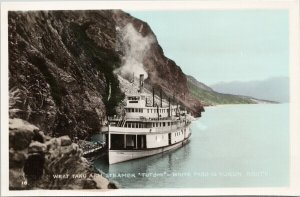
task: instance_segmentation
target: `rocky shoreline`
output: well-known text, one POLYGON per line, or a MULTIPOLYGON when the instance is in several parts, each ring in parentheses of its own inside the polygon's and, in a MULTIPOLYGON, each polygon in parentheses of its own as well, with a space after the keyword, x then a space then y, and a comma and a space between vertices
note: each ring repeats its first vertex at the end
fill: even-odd
POLYGON ((49 189, 117 189, 116 185, 108 180, 91 165, 91 163, 82 156, 82 151, 77 144, 73 143, 68 136, 62 136, 57 138, 53 138, 45 135, 39 128, 19 118, 14 118, 9 120, 9 190, 49 189))

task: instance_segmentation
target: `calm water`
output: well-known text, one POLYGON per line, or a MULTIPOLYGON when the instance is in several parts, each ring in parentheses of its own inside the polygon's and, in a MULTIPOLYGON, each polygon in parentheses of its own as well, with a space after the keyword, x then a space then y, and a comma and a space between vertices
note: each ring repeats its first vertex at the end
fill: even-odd
POLYGON ((192 123, 192 134, 190 143, 180 149, 167 153, 161 154, 146 158, 130 161, 109 166, 103 160, 99 159, 94 162, 95 166, 103 171, 112 180, 117 181, 122 188, 192 188, 215 187, 240 187, 269 186, 284 186, 288 185, 289 174, 288 147, 289 143, 288 112, 288 104, 262 104, 258 105, 230 105, 213 107, 207 108, 202 118, 198 119, 192 123))

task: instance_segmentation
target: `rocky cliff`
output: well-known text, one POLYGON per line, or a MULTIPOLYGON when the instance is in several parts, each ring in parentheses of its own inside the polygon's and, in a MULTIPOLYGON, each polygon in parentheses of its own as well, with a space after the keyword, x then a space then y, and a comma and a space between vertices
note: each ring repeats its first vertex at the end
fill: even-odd
POLYGON ((139 39, 138 45, 141 45, 145 48, 149 47, 147 50, 143 50, 142 59, 142 63, 146 73, 147 78, 145 82, 149 90, 150 89, 155 88, 156 94, 161 88, 165 99, 169 98, 167 97, 174 98, 184 106, 196 116, 200 115, 200 113, 203 109, 202 105, 199 100, 192 97, 189 91, 187 83, 187 79, 186 75, 182 72, 181 68, 172 60, 166 57, 156 38, 155 34, 147 23, 131 16, 131 15, 121 11, 115 11, 115 20, 119 28, 126 28, 130 23, 134 27, 135 31, 143 37, 142 43, 139 39))
POLYGON ((19 91, 19 100, 14 107, 20 110, 15 115, 36 125, 47 133, 54 135, 68 135, 72 138, 76 136, 83 138, 92 132, 99 131, 100 124, 105 115, 115 113, 114 108, 123 97, 118 86, 117 77, 113 74, 113 70, 120 66, 120 57, 115 51, 116 39, 115 22, 112 17, 113 13, 109 11, 39 11, 35 12, 9 12, 9 88, 19 91), (107 100, 109 92, 111 99, 107 100))
MULTIPOLYGON (((165 57, 162 49, 159 45, 154 34, 147 23, 132 17, 128 14, 120 10, 100 10, 98 11, 44 11, 10 12, 8 20, 9 28, 9 87, 11 91, 18 93, 18 98, 13 107, 16 111, 14 116, 25 120, 41 128, 44 132, 53 136, 68 135, 72 138, 77 137, 82 139, 99 130, 101 122, 105 117, 116 113, 116 107, 125 96, 120 89, 117 74, 125 76, 131 73, 126 71, 126 66, 138 64, 135 70, 143 70, 140 72, 146 72, 147 78, 145 82, 148 86, 163 90, 165 96, 174 96, 196 115, 201 109, 201 103, 190 96, 185 75, 175 62, 165 57), (135 38, 131 35, 140 38, 138 44, 134 45, 135 38), (148 41, 144 42, 146 37, 148 41)), ((133 73, 137 76, 140 73, 133 73)))

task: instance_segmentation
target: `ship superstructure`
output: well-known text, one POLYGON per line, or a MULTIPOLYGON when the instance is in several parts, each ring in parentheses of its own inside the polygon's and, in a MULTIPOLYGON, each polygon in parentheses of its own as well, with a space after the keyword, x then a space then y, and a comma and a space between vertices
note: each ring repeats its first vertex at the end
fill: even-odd
POLYGON ((111 164, 153 155, 177 148, 183 146, 188 140, 191 134, 189 126, 191 122, 192 116, 185 110, 180 109, 179 105, 172 105, 169 98, 168 105, 163 105, 162 97, 160 100, 160 104, 155 104, 154 99, 154 93, 153 96, 153 101, 151 105, 147 104, 147 95, 144 91, 144 76, 140 74, 140 87, 138 93, 129 95, 126 95, 126 105, 124 108, 121 116, 108 117, 108 124, 101 129, 107 132, 108 156, 109 164, 111 164))

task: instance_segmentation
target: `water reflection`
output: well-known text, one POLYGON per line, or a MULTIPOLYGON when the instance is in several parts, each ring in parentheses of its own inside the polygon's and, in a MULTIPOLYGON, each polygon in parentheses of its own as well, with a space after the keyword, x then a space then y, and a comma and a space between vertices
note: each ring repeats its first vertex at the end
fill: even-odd
POLYGON ((108 165, 106 159, 99 159, 94 162, 95 166, 100 169, 106 174, 113 180, 117 182, 124 187, 130 186, 132 181, 133 177, 124 177, 127 176, 135 176, 134 182, 138 184, 133 187, 145 187, 150 182, 157 181, 158 177, 156 176, 167 176, 167 174, 171 174, 174 172, 179 172, 183 169, 183 165, 189 156, 190 148, 190 143, 187 144, 179 149, 152 156, 140 159, 128 161, 111 165, 108 165))

